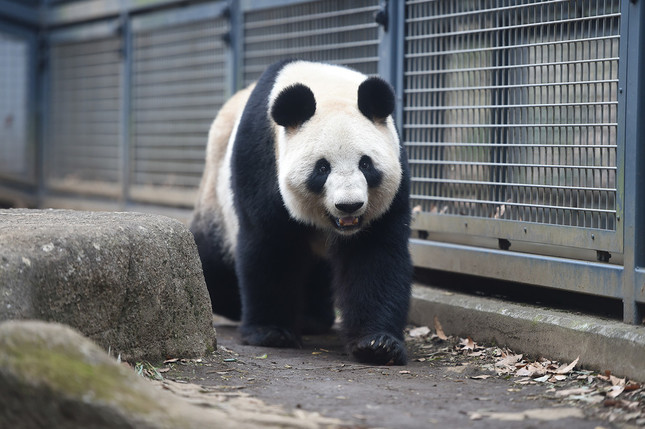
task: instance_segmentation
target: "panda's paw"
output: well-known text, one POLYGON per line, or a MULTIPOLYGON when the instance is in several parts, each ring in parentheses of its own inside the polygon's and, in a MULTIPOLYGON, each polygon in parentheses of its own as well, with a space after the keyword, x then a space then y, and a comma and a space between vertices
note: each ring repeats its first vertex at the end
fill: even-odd
POLYGON ((292 330, 285 328, 276 326, 254 325, 244 325, 240 327, 242 343, 250 345, 268 347, 291 348, 300 348, 301 344, 299 336, 295 334, 292 330))
POLYGON ((407 355, 404 342, 386 333, 378 333, 380 334, 369 335, 349 344, 349 348, 352 355, 360 362, 381 365, 405 365, 407 361, 407 355))

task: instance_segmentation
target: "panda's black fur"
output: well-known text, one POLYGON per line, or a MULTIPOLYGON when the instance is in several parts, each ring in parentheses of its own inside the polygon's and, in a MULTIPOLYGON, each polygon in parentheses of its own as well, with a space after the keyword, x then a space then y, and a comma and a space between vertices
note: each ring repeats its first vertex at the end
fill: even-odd
MULTIPOLYGON (((356 234, 345 236, 339 234, 327 239, 326 257, 317 256, 310 243, 321 233, 314 227, 294 220, 285 206, 278 183, 275 126, 272 121, 293 131, 317 112, 315 98, 305 85, 295 85, 284 98, 278 97, 270 107, 270 97, 277 76, 290 61, 282 61, 269 67, 261 76, 247 100, 237 128, 230 161, 233 202, 239 225, 233 261, 226 253, 221 231, 203 212, 196 211, 191 224, 201 258, 214 312, 242 321, 240 328, 242 340, 249 344, 280 347, 299 347, 301 333, 323 333, 331 327, 335 319, 334 304, 342 314, 342 330, 349 352, 360 361, 379 364, 405 364, 406 356, 403 333, 408 311, 412 270, 408 247, 410 217, 409 198, 409 176, 404 148, 400 145, 401 178, 398 190, 388 210, 356 234)), ((394 99, 389 84, 371 77, 359 100, 360 112, 374 122, 382 121, 392 112, 394 99)), ((381 179, 371 160, 361 159, 361 168, 370 187, 378 187, 381 179)), ((326 177, 309 177, 307 186, 321 193, 326 177)))

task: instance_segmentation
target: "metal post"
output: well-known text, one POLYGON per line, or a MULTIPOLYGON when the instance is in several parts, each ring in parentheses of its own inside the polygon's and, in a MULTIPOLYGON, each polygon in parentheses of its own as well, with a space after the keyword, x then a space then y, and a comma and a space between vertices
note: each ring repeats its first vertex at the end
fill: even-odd
POLYGON ((244 13, 239 0, 229 0, 229 17, 230 31, 229 58, 229 79, 231 91, 231 95, 243 87, 244 83, 243 78, 243 57, 244 31, 243 27, 244 23, 244 13))
POLYGON ((132 130, 131 103, 132 93, 131 88, 132 66, 132 36, 130 15, 126 12, 123 12, 120 17, 119 29, 122 42, 121 55, 122 59, 121 98, 120 152, 121 163, 120 164, 120 175, 122 183, 120 202, 121 207, 125 209, 129 201, 131 178, 131 140, 132 130))
POLYGON ((625 322, 640 324, 643 316, 636 302, 636 297, 640 295, 644 279, 642 275, 638 275, 638 268, 645 266, 645 227, 644 223, 645 209, 644 182, 645 184, 645 128, 642 121, 645 115, 645 43, 645 8, 642 1, 623 1, 621 14, 622 18, 620 58, 622 59, 618 95, 624 107, 622 122, 625 131, 618 137, 624 144, 624 246, 623 317, 625 322))

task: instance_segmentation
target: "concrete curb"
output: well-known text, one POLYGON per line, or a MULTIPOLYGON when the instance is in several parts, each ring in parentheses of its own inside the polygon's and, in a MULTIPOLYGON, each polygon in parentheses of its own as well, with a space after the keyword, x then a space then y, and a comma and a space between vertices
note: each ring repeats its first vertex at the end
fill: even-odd
POLYGON ((491 342, 534 357, 542 356, 568 363, 580 356, 579 366, 598 371, 609 370, 615 375, 645 382, 645 327, 628 325, 620 322, 526 305, 516 304, 494 299, 449 292, 426 286, 414 285, 410 316, 411 323, 433 327, 433 317, 437 316, 446 334, 471 337, 475 342, 491 342))

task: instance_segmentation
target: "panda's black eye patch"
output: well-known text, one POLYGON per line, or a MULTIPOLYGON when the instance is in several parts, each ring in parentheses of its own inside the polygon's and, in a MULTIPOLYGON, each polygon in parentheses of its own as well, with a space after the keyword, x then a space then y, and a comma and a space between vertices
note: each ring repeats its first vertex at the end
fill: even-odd
POLYGON ((372 160, 369 156, 363 155, 359 161, 359 168, 365 177, 369 188, 377 187, 381 184, 382 180, 382 173, 374 167, 372 160))
POLYGON ((331 166, 329 162, 325 159, 321 157, 316 163, 314 167, 307 180, 307 187, 311 192, 316 193, 321 193, 324 187, 326 181, 331 171, 331 166))

